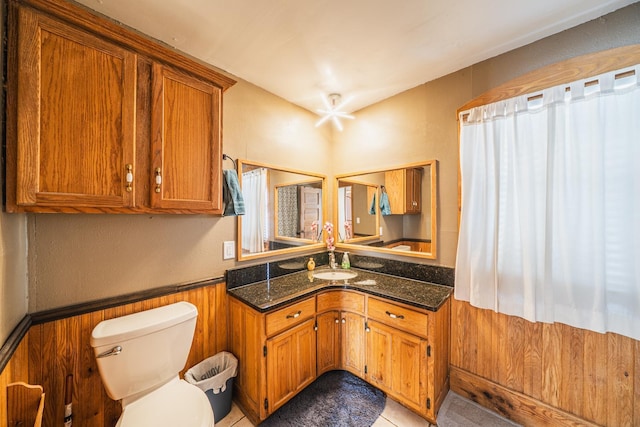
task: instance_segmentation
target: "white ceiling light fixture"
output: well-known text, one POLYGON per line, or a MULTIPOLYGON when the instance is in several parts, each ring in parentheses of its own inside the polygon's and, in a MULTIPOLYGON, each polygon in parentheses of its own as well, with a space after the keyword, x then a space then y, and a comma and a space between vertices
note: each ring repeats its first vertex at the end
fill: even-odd
POLYGON ((353 119, 356 117, 340 110, 353 98, 349 98, 342 102, 341 101, 341 94, 333 93, 325 97, 322 98, 325 105, 325 109, 318 109, 317 111, 324 116, 314 125, 317 127, 329 120, 331 120, 339 131, 343 131, 343 127, 340 121, 340 118, 349 119, 353 119))

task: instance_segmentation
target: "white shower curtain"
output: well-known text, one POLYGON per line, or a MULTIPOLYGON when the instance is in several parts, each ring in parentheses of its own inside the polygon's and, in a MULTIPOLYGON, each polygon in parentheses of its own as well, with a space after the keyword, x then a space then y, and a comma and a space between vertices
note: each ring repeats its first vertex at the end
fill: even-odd
POLYGON ((525 318, 531 321, 558 322, 599 332, 611 331, 640 340, 640 219, 640 142, 640 66, 635 66, 635 76, 617 80, 613 77, 621 71, 595 77, 600 84, 585 88, 585 80, 545 90, 536 106, 524 96, 473 109, 461 114, 460 156, 462 187, 462 209, 456 269, 455 297, 478 307, 525 318), (468 113, 465 123, 461 116, 468 113))
POLYGON ((267 191, 267 171, 264 167, 246 172, 243 172, 242 179, 242 191, 245 203, 245 214, 242 219, 242 250, 251 253, 264 252, 264 243, 267 238, 266 233, 267 191))

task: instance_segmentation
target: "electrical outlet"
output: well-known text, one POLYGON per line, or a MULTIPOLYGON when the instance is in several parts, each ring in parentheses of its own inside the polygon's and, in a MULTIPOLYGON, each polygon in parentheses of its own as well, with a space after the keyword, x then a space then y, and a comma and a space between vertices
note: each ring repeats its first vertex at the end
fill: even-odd
POLYGON ((233 241, 224 241, 223 246, 223 260, 232 259, 235 257, 235 242, 233 241))
POLYGON ((360 217, 356 217, 356 224, 360 224, 360 217))
POLYGON ((379 235, 382 236, 383 234, 383 229, 381 226, 379 229, 379 235))

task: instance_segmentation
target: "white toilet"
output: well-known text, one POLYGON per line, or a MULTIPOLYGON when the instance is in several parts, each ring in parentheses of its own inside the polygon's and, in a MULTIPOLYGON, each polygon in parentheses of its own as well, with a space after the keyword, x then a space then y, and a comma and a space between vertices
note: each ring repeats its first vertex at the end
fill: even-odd
POLYGON ((92 332, 91 340, 100 374, 107 393, 113 400, 121 400, 122 414, 116 427, 214 427, 214 415, 206 394, 197 387, 179 378, 179 372, 185 366, 192 342, 197 316, 197 307, 187 302, 179 302, 165 306, 100 322, 92 332))

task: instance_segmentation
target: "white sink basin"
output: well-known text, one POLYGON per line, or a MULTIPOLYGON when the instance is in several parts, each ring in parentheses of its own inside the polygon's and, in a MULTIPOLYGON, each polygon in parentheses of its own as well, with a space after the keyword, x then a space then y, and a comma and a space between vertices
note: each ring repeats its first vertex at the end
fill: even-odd
POLYGON ((330 280, 334 281, 341 280, 347 280, 356 277, 357 273, 353 271, 349 270, 318 270, 313 273, 313 277, 323 280, 330 280))

